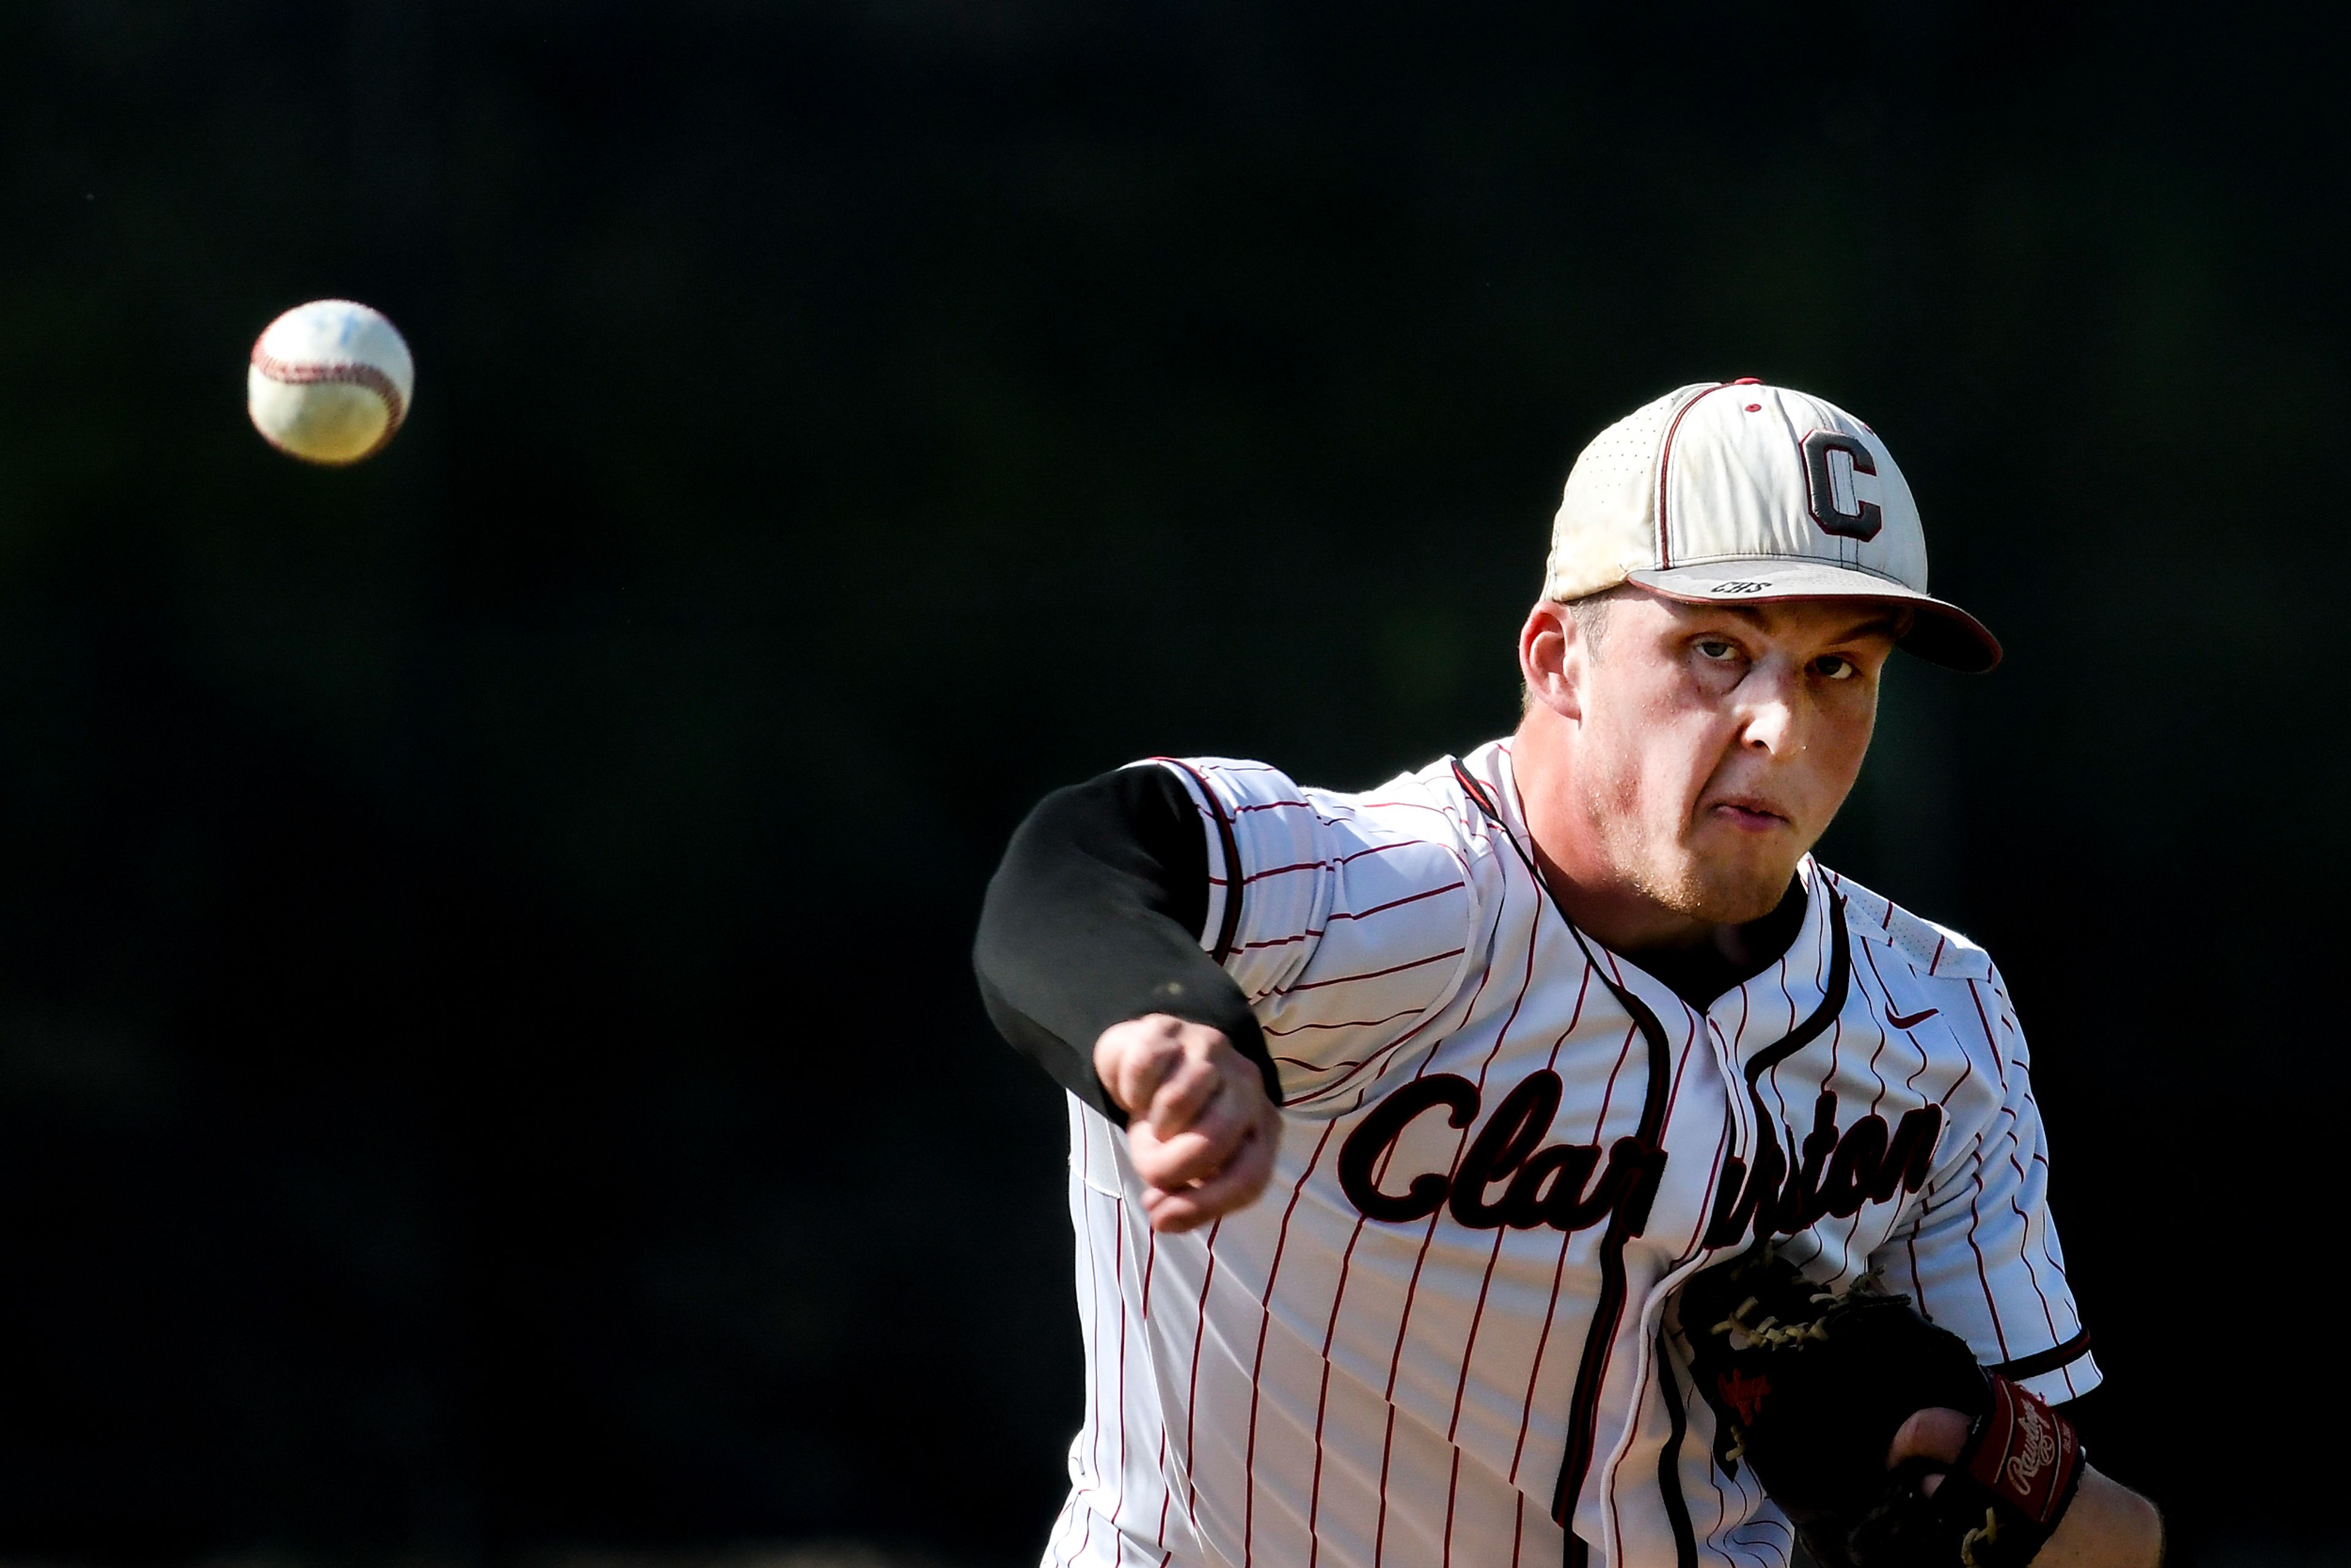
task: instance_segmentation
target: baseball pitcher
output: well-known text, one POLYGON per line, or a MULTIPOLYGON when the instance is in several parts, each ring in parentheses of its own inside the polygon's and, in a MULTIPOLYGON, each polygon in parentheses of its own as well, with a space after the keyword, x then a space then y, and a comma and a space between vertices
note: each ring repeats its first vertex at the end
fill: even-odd
POLYGON ((1744 382, 1682 387, 1603 432, 1569 475, 1541 596, 1518 635, 1525 714, 1515 734, 1355 795, 1306 787, 1260 762, 1159 758, 1050 795, 1018 831, 989 891, 975 958, 991 1017, 1068 1092, 1076 1281, 1088 1361, 1087 1408, 1046 1563, 1072 1568, 1778 1568, 1801 1539, 1826 1568, 2153 1568, 2162 1534, 2153 1508, 2090 1466, 2074 1404, 2100 1382, 2046 1200, 2048 1163, 2023 1032, 1987 953, 1810 858, 1864 762, 1883 665, 1896 648, 1960 671, 1989 671, 2000 648, 1972 616, 1931 595, 1917 508, 1884 442, 1852 414, 1804 393, 1744 382))

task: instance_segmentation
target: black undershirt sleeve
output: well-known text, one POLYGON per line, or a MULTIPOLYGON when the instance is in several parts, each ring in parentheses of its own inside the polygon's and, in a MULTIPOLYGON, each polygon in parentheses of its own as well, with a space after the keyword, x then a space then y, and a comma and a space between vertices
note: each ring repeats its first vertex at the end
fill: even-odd
POLYGON ((1207 907, 1209 868, 1202 820, 1182 781, 1164 766, 1120 769, 1049 795, 1019 827, 987 890, 974 950, 975 967, 986 1009, 1001 1035, 1061 1084, 1123 1126, 1125 1115, 1108 1097, 1092 1066, 1093 1041, 1109 1026, 1149 1013, 1164 1013, 1216 1028, 1264 1074, 1269 1094, 1280 1103, 1280 1083, 1260 1030, 1240 989, 1200 945, 1207 907))

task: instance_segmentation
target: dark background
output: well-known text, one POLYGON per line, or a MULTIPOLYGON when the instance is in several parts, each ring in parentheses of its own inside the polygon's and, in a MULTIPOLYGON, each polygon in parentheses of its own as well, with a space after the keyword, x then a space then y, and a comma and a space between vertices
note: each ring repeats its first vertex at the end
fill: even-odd
POLYGON ((1888 437, 1928 514, 1938 582, 2001 632, 2009 663, 1984 680, 1900 668, 1868 773, 1825 858, 1993 946, 2034 1037, 2064 1234, 2120 1419, 2103 1458, 2217 1556, 2294 1550, 2339 1512, 2325 1257, 2342 1160, 2338 919, 2351 843, 2342 790, 2345 129, 2333 42, 2252 9, 1962 4, 1509 7, 1012 0, 10 0, 0 7, 0 1554, 139 1564, 262 1549, 347 1561, 502 1562, 577 1545, 666 1551, 843 1534, 1006 1568, 1040 1549, 1079 1399, 1056 1095, 986 1031, 965 960, 979 892, 1009 825, 1047 788, 1154 750, 1268 756, 1311 780, 1357 788, 1510 727, 1514 636, 1571 457, 1601 424, 1681 382, 1755 374, 1829 395, 1888 437), (239 406, 249 340, 281 308, 326 294, 369 299, 404 328, 421 365, 412 424, 363 469, 316 472, 266 450, 239 406))

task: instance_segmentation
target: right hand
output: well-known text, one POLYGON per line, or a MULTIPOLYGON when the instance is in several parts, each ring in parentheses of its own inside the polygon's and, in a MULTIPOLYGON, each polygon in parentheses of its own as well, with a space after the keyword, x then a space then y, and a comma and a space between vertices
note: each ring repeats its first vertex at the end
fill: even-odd
POLYGON ((1155 1013, 1114 1025, 1101 1034, 1093 1050, 1094 1070, 1111 1097, 1127 1114, 1130 1159, 1144 1185, 1144 1211, 1155 1231, 1185 1232, 1251 1203, 1267 1186, 1282 1129, 1280 1113, 1268 1096, 1259 1069, 1241 1055, 1217 1029, 1155 1013))

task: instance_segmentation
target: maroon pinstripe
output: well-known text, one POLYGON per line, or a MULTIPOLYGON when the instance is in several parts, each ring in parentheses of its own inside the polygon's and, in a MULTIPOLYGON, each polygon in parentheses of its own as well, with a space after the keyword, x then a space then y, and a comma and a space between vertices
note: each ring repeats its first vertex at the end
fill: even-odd
MULTIPOLYGON (((1126 1317, 1123 1309, 1123 1260, 1126 1249, 1123 1242, 1126 1221, 1124 1206, 1123 1200, 1116 1204, 1118 1227, 1121 1234, 1113 1253, 1115 1273, 1114 1281, 1120 1288, 1121 1301, 1116 1359, 1116 1385, 1119 1408, 1123 1413, 1125 1402, 1126 1317)), ((1117 1422, 1119 1436, 1118 1466, 1120 1484, 1110 1522, 1114 1533, 1127 1500, 1128 1455, 1126 1449, 1126 1427, 1123 1418, 1117 1422)), ((1123 1563, 1123 1536, 1120 1534, 1117 1551, 1123 1563)))
POLYGON ((1374 1028, 1426 1010, 1423 1009, 1405 1009, 1380 1019, 1364 1020, 1311 1021, 1281 1028, 1266 1027, 1261 1032, 1270 1037, 1279 1037, 1301 1032, 1343 1029, 1374 1028))
POLYGON ((1196 1532, 1198 1529, 1196 1510, 1197 1480, 1195 1442, 1198 1375, 1201 1347, 1204 1341, 1207 1303, 1218 1260, 1215 1246, 1217 1235, 1223 1223, 1221 1218, 1210 1227, 1204 1248, 1208 1260, 1201 1283, 1186 1402, 1186 1452, 1185 1456, 1187 1487, 1186 1512, 1196 1532))
MULTIPOLYGON (((1425 890, 1356 912, 1333 912, 1328 918, 1331 925, 1344 920, 1361 920, 1381 913, 1465 888, 1466 883, 1458 881, 1439 887, 1425 890)), ((1238 950, 1249 951, 1290 945, 1320 937, 1326 934, 1326 928, 1311 927, 1301 932, 1283 936, 1240 944, 1238 950)))
MULTIPOLYGON (((1165 1466, 1167 1434, 1163 1412, 1157 1457, 1155 1467, 1160 1483, 1161 1503, 1154 1542, 1163 1548, 1162 1568, 1172 1556, 1172 1550, 1166 1548, 1165 1536, 1166 1515, 1172 1498, 1172 1489, 1167 1486, 1165 1466)), ((1156 1259, 1156 1231, 1146 1230, 1146 1260, 1141 1292, 1141 1317, 1147 1325, 1149 1320, 1151 1291, 1156 1259)))
MULTIPOLYGON (((2020 1253, 2035 1296, 2041 1305, 2052 1342, 2056 1343, 2064 1338, 2056 1328, 2053 1312, 2030 1256, 2020 1253)), ((2016 1153, 2019 1146, 2016 1117, 2010 1113, 2006 1129, 2008 1141, 2007 1160, 2018 1177, 2021 1189, 2029 1177, 2016 1153)), ((2009 1197, 2011 1209, 2017 1216, 2022 1234, 2031 1236, 2032 1225, 2014 1192, 2009 1197)), ((1992 1040, 1995 1055, 2008 1065, 2022 1069, 2022 1063, 2007 1058, 1999 1049, 1998 1037, 1994 1036, 1992 1040)), ((2003 1009, 2001 1023, 2004 1032, 2008 1019, 2003 1009)))
MULTIPOLYGON (((1099 1297, 1099 1276, 1095 1266, 1096 1249, 1090 1246, 1087 1249, 1089 1268, 1090 1310, 1098 1314, 1101 1311, 1099 1297)), ((1102 1479, 1101 1451, 1102 1423, 1096 1421, 1092 1462, 1094 1481, 1099 1485, 1102 1479)), ((1091 1542, 1092 1527, 1097 1511, 1089 1506, 1084 1511, 1086 1516, 1085 1530, 1076 1551, 1081 1556, 1091 1542)), ((1090 1172, 1091 1140, 1085 1140, 1081 1146, 1087 1151, 1081 1164, 1081 1187, 1090 1190, 1092 1186, 1083 1179, 1090 1172)), ((1090 1400, 1100 1399, 1094 1378, 1090 1375, 1088 1395, 1090 1400)), ((1093 1224, 1091 1199, 1087 1199, 1086 1221, 1090 1233, 1093 1224)))
MULTIPOLYGON (((1877 1067, 1891 1037, 1880 1030, 1876 1046, 1872 1051, 1866 1064, 1867 1070, 1878 1085, 1865 1115, 1878 1115, 1890 1086, 1877 1067)), ((1856 1209, 1848 1228, 1846 1242, 1848 1249, 1857 1243, 1864 1221, 1864 1210, 1856 1209)), ((1877 1006, 1889 1010, 1892 1006, 1890 993, 1880 981, 1877 1006)), ((1863 955, 1874 978, 1876 975, 1876 961, 1865 944, 1863 955)), ((1859 972, 1855 970, 1856 984, 1860 983, 1859 972)))
POLYGON ((1303 981, 1259 994, 1256 1000, 1380 977, 1462 956, 1464 948, 1457 947, 1447 951, 1393 965, 1375 970, 1309 981, 1303 981))
MULTIPOLYGON (((1977 1232, 1980 1224, 1979 1200, 1984 1189, 1983 1168, 1980 1162, 1975 1167, 1973 1178, 1974 1190, 1970 1198, 1970 1219, 1968 1244, 1975 1258, 1980 1283, 2002 1361, 2011 1359, 2005 1331, 2001 1320, 1998 1304, 1991 1289, 1983 1253, 1977 1240, 1977 1232)), ((1980 1019, 1985 1030, 1987 1048, 1997 1060, 1999 1053, 1998 1043, 1984 1015, 1980 994, 1973 979, 1966 982, 1980 1019)))
POLYGON ((1450 1568, 1453 1528, 1458 1489, 1461 1458, 1458 1447, 1453 1448, 1442 1537, 1441 1561, 1442 1568, 1450 1568))
MULTIPOLYGON (((2020 1252, 2034 1292, 2042 1307, 2045 1322, 2053 1343, 2061 1342, 2064 1336, 2057 1330, 2053 1312, 2040 1282, 2039 1274, 2029 1255, 2020 1252)), ((2010 1131, 2010 1146, 2007 1157, 2021 1184, 2029 1178, 2023 1166, 2015 1156, 2017 1143, 2012 1121, 2010 1131)), ((2031 1224, 2015 1195, 2010 1196, 2010 1207, 2016 1215, 2023 1235, 2031 1235, 2031 1224)))
POLYGON ((1326 1126, 1285 1207, 1262 1298, 1259 1330, 1252 1366, 1245 1468, 1246 1501, 1245 1506, 1243 1568, 1249 1568, 1253 1561, 1254 1505, 1256 1497, 1255 1457, 1264 1351, 1271 1317, 1271 1303, 1290 1224, 1300 1200, 1338 1124, 1331 1122, 1326 1126))
POLYGON ((1975 1237, 1980 1223, 1979 1201, 1983 1184, 1980 1166, 1973 1181, 1975 1190, 1970 1197, 1970 1221, 1967 1242, 1975 1258, 1980 1283, 2002 1360, 2011 1359, 2007 1339, 1991 1286, 1983 1255, 1975 1237))
POLYGON ((1388 1503, 1388 1479, 1397 1411, 1392 1402, 1386 1407, 1385 1428, 1383 1446, 1378 1493, 1379 1499, 1373 1559, 1374 1568, 1379 1568, 1384 1560, 1385 1526, 1388 1503))

